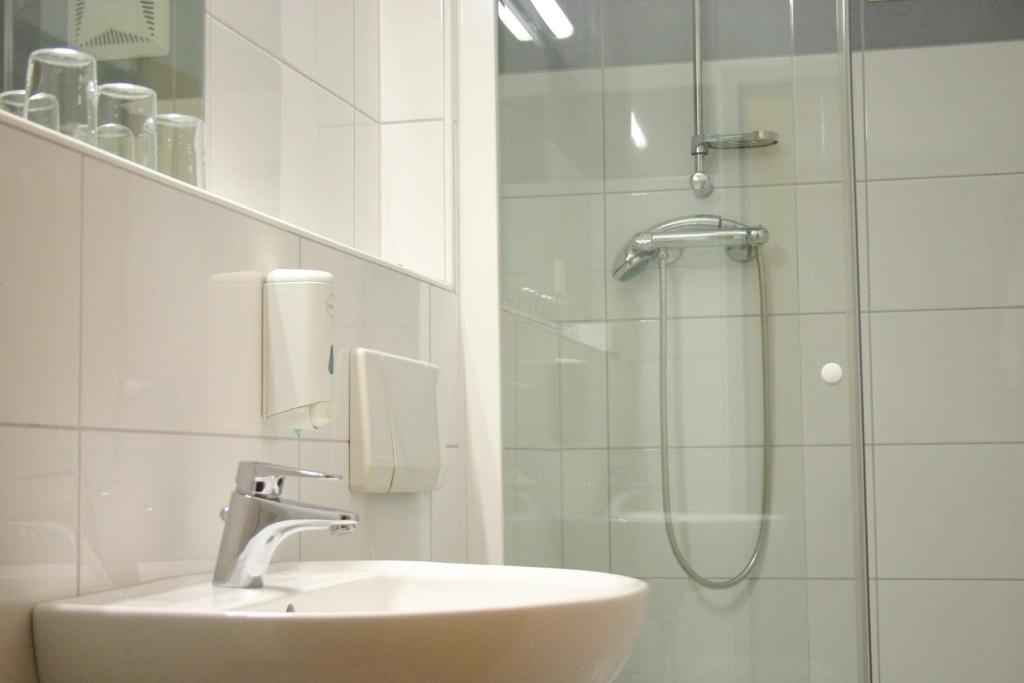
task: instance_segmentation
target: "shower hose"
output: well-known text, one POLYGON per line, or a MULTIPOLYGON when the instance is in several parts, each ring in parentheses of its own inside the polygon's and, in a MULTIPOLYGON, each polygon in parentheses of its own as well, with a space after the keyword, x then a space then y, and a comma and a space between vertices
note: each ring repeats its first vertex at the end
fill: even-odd
POLYGON ((758 272, 760 307, 761 380, 763 414, 762 477, 761 511, 757 538, 748 561, 738 573, 728 579, 714 579, 703 576, 688 561, 679 544, 672 519, 671 482, 670 478, 668 426, 667 309, 667 267, 669 260, 668 250, 662 249, 658 254, 660 301, 659 323, 660 415, 660 449, 662 494, 664 526, 672 552, 680 568, 699 585, 712 589, 725 589, 738 584, 749 576, 758 562, 767 534, 771 492, 771 412, 769 358, 769 342, 767 312, 767 280, 760 247, 754 245, 752 249, 758 272))

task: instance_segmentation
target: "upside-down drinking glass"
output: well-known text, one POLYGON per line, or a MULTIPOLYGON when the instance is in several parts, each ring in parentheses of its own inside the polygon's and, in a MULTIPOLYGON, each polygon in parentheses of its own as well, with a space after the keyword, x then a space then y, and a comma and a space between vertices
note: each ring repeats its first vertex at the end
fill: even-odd
POLYGON ((18 116, 27 118, 33 122, 54 130, 59 130, 59 114, 58 103, 55 97, 45 93, 40 93, 31 98, 28 102, 28 110, 26 111, 26 98, 24 90, 13 90, 0 93, 0 108, 4 111, 18 116))
POLYGON ((204 132, 204 123, 202 119, 184 114, 169 113, 155 116, 147 126, 153 129, 156 142, 157 154, 156 170, 167 175, 204 189, 206 180, 204 132))
POLYGON ((96 147, 126 159, 132 160, 136 157, 135 138, 132 130, 126 126, 115 123, 109 123, 98 126, 97 131, 97 138, 96 147))
POLYGON ((98 88, 98 116, 97 121, 100 127, 112 124, 127 128, 133 136, 131 157, 124 157, 150 168, 157 168, 155 128, 146 125, 156 116, 157 104, 157 93, 148 87, 125 83, 102 84, 98 88))
POLYGON ((95 145, 97 96, 96 61, 91 55, 68 48, 48 48, 34 51, 30 55, 26 78, 26 96, 31 100, 41 94, 53 96, 58 102, 60 131, 75 138, 95 145))

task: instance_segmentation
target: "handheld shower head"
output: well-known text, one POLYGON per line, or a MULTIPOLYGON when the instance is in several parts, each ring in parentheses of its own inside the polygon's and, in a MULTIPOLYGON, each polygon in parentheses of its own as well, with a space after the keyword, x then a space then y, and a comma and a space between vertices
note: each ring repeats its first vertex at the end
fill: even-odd
POLYGON ((681 251, 693 247, 725 247, 732 258, 742 261, 749 260, 751 248, 765 243, 768 239, 768 231, 761 226, 749 226, 714 215, 697 215, 672 220, 637 233, 620 249, 613 263, 612 276, 623 282, 639 275, 661 250, 681 251))

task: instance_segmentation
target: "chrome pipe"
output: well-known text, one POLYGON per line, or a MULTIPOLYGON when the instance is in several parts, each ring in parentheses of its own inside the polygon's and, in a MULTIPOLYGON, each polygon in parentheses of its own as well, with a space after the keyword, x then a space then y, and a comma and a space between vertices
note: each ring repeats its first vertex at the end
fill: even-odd
MULTIPOLYGON (((692 28, 694 51, 693 68, 694 92, 694 134, 701 137, 704 133, 703 118, 703 64, 701 26, 702 18, 702 0, 693 0, 692 4, 693 24, 692 28)), ((699 157, 703 155, 703 151, 694 154, 699 157)))
POLYGON ((694 51, 693 63, 694 101, 693 107, 694 129, 691 146, 691 153, 694 159, 694 171, 690 178, 690 187, 698 197, 705 198, 713 192, 713 186, 710 179, 704 170, 704 157, 708 152, 708 147, 704 142, 703 101, 703 58, 701 25, 702 21, 702 0, 692 0, 692 31, 694 51))

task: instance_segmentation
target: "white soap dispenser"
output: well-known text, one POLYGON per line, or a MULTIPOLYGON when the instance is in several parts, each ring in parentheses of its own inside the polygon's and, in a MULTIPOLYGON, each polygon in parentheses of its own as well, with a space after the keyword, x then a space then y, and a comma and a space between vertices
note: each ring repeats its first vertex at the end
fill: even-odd
POLYGON ((316 270, 276 269, 269 273, 263 284, 263 414, 265 419, 275 426, 300 430, 322 427, 331 421, 335 359, 333 344, 334 312, 334 280, 330 273, 316 270))

